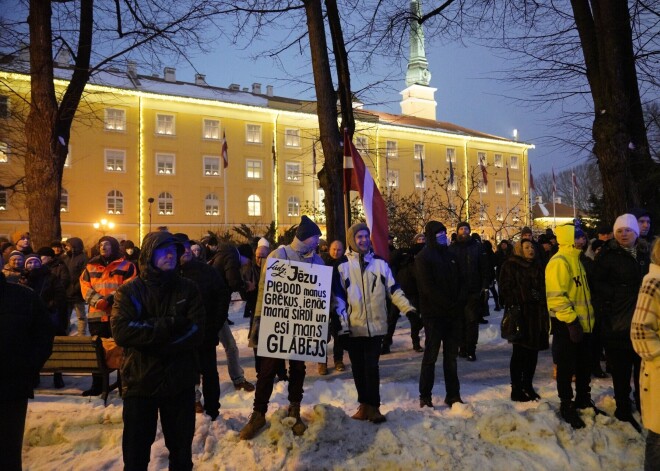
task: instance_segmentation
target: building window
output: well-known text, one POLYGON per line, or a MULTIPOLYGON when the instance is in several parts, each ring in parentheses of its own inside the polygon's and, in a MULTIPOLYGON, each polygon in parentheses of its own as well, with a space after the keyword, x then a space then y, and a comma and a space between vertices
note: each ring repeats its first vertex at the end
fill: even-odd
POLYGON ((298 197, 292 196, 288 198, 287 205, 287 215, 290 217, 295 217, 300 215, 300 201, 298 197))
POLYGON ((285 177, 287 182, 302 183, 302 177, 301 164, 293 162, 285 162, 285 177))
POLYGON ((218 140, 220 139, 220 122, 217 120, 207 119, 203 119, 203 139, 218 140))
POLYGON ((0 163, 7 163, 9 160, 9 145, 5 142, 0 142, 0 163))
POLYGON ((488 189, 488 185, 482 180, 481 179, 478 183, 478 191, 481 193, 487 193, 488 189))
POLYGON ((215 177, 220 176, 220 157, 204 156, 203 159, 204 172, 203 173, 204 176, 210 176, 215 177))
POLYGON ((156 173, 159 175, 175 175, 175 154, 156 154, 156 173))
POLYGON ((105 149, 105 171, 110 172, 120 172, 124 173, 126 171, 125 166, 125 151, 119 150, 105 149))
POLYGON ((116 190, 111 190, 107 195, 107 214, 123 214, 123 195, 120 191, 116 190))
POLYGON ((514 195, 520 195, 520 182, 516 181, 512 181, 514 182, 511 182, 511 194, 514 195))
POLYGON ((262 179, 262 160, 257 160, 247 159, 246 162, 246 178, 251 179, 262 179))
POLYGON ((504 194, 504 181, 502 180, 496 180, 495 183, 495 193, 498 194, 504 194))
POLYGON ((398 188, 399 186, 399 171, 397 170, 388 170, 387 175, 387 186, 391 188, 398 188))
POLYGON ((205 200, 205 214, 208 216, 215 216, 219 215, 219 200, 218 196, 212 193, 206 195, 205 200))
POLYGON ((0 211, 6 211, 8 206, 8 194, 6 190, 0 190, 0 211))
POLYGON ((175 136, 175 116, 166 114, 156 114, 156 134, 160 135, 175 136))
POLYGON ((63 212, 68 212, 69 210, 69 198, 68 191, 62 187, 61 191, 60 206, 60 211, 63 212))
POLYGON ((502 168, 504 166, 503 163, 503 158, 502 154, 494 154, 494 166, 498 168, 502 168))
POLYGON ((426 183, 425 179, 423 180, 420 172, 415 172, 414 177, 415 188, 418 189, 424 189, 426 183))
POLYGON ((300 133, 299 129, 285 129, 285 147, 300 147, 301 143, 300 138, 300 133))
POLYGON ((366 136, 356 136, 355 141, 355 146, 358 151, 362 154, 365 154, 369 152, 368 140, 366 136))
POLYGON ((502 207, 498 206, 496 210, 496 220, 501 222, 505 220, 504 219, 503 211, 502 207))
POLYGON ((163 192, 158 195, 158 207, 159 215, 174 215, 173 206, 173 196, 168 192, 163 192))
POLYGON ((261 125, 251 124, 246 124, 246 141, 249 143, 259 144, 262 143, 261 129, 261 125))
POLYGON ((446 151, 446 161, 447 163, 451 162, 453 164, 457 163, 456 162, 456 149, 454 148, 447 148, 446 151))
POLYGON ((519 169, 519 163, 518 156, 514 155, 510 156, 510 168, 513 169, 519 169))
POLYGON ((9 118, 9 97, 4 95, 0 95, 0 118, 9 118))
POLYGON ((261 201, 259 195, 253 194, 248 197, 248 216, 261 216, 261 201))
POLYGON ((105 117, 104 121, 105 125, 105 130, 110 131, 118 131, 122 132, 126 131, 126 115, 125 110, 119 109, 105 108, 105 117))
POLYGON ((425 158, 425 152, 424 145, 422 144, 414 144, 414 159, 418 160, 422 159, 423 161, 425 158))
POLYGON ((386 157, 389 159, 394 159, 398 158, 398 145, 397 141, 392 141, 388 140, 386 143, 386 157))
POLYGON ((479 165, 487 166, 487 157, 485 152, 478 152, 478 161, 479 165))

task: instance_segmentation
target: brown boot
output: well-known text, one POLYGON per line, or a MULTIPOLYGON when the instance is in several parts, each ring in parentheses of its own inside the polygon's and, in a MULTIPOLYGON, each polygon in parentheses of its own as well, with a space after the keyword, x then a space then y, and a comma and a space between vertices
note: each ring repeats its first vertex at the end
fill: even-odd
POLYGON ((319 363, 318 366, 318 374, 321 375, 328 375, 328 372, 327 363, 319 363))
POLYGON ((288 417, 296 418, 296 421, 292 428, 293 435, 299 436, 303 435, 303 434, 307 428, 306 424, 302 420, 300 416, 300 403, 295 402, 291 402, 288 411, 288 417))
POLYGON ((357 420, 363 420, 361 421, 368 420, 367 412, 368 406, 368 405, 362 403, 361 402, 357 411, 354 415, 351 416, 351 418, 357 420))
POLYGON ((255 437, 261 428, 262 428, 266 425, 265 415, 257 411, 253 411, 247 424, 244 426, 239 435, 241 440, 249 440, 255 437))
POLYGON ((367 405, 367 419, 373 423, 381 423, 386 421, 386 417, 381 413, 378 406, 367 405))

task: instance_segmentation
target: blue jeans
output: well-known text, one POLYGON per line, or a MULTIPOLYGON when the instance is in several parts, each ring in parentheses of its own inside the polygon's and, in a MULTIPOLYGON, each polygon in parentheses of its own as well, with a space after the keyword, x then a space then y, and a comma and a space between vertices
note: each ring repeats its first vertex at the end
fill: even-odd
POLYGON ((646 447, 645 456, 644 471, 657 471, 660 467, 660 434, 654 432, 648 429, 648 433, 646 441, 646 447))

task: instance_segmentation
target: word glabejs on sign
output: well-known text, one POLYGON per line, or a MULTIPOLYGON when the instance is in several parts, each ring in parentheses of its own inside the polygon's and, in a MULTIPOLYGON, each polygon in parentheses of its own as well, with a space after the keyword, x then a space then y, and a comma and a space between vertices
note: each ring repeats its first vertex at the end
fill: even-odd
POLYGON ((266 268, 258 345, 258 356, 317 362, 326 362, 332 272, 332 267, 278 259, 269 259, 266 268))

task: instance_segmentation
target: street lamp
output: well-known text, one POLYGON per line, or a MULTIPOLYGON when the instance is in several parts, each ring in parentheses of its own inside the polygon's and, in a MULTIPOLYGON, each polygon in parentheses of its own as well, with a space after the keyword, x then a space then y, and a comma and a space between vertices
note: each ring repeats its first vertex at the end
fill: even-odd
POLYGON ((101 232, 103 236, 105 236, 107 230, 111 230, 114 229, 115 225, 113 222, 110 222, 106 219, 102 219, 100 220, 102 221, 93 223, 93 227, 97 230, 101 232))
POLYGON ((149 232, 152 232, 152 203, 154 202, 154 198, 153 197, 149 197, 147 201, 148 201, 149 205, 148 212, 149 210, 149 232))

